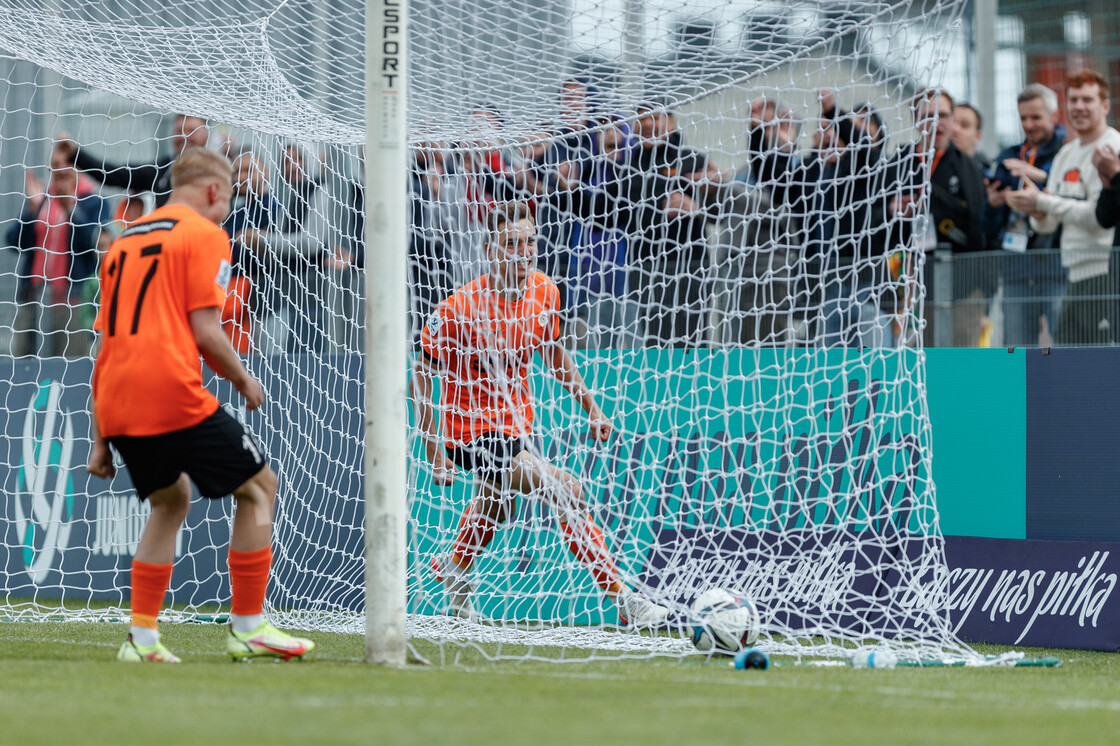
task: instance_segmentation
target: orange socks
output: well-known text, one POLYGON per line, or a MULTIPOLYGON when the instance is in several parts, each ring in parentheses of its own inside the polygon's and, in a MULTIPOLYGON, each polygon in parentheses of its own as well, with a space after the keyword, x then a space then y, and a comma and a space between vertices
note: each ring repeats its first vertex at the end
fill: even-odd
POLYGON ((158 629, 157 618, 172 575, 172 564, 161 565, 151 564, 133 560, 131 570, 131 626, 158 629))
POLYGON ((253 616, 262 614, 272 558, 271 546, 262 549, 246 552, 229 550, 229 564, 232 595, 232 614, 242 616, 253 616))
POLYGON ((600 528, 589 516, 578 521, 578 526, 571 522, 559 524, 572 553, 590 572, 598 586, 611 595, 617 595, 623 588, 619 573, 606 545, 600 528))
POLYGON ((488 545, 495 535, 497 524, 487 516, 478 513, 473 501, 464 512, 460 522, 458 535, 453 545, 452 560, 456 565, 463 569, 470 569, 475 557, 488 545))
MULTIPOLYGON (((600 527, 589 517, 584 517, 577 522, 561 523, 561 530, 573 555, 589 570, 597 585, 609 594, 616 595, 624 588, 617 568, 606 545, 600 527)), ((497 526, 493 520, 478 512, 473 502, 467 508, 461 518, 458 535, 453 545, 452 560, 460 569, 469 570, 475 558, 493 539, 497 526)))

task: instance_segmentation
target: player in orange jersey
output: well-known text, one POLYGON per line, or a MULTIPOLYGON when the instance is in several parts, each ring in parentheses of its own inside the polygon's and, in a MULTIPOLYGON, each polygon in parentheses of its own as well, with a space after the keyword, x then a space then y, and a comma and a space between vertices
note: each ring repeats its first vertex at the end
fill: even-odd
POLYGON ((160 641, 156 620, 171 577, 176 533, 190 509, 191 479, 205 498, 220 498, 232 493, 237 504, 228 556, 233 596, 227 651, 234 659, 300 657, 315 646, 311 641, 295 638, 271 627, 262 614, 271 561, 271 530, 277 480, 258 443, 203 386, 199 354, 215 372, 231 381, 253 410, 264 401, 261 386, 245 369, 222 329, 220 317, 231 275, 229 237, 218 225, 229 213, 232 190, 230 161, 215 151, 197 147, 180 156, 171 168, 172 192, 168 203, 127 228, 110 246, 101 264, 101 305, 94 327, 98 335, 93 381, 92 450, 87 470, 96 477, 111 478, 115 473, 110 444, 121 454, 140 499, 150 502, 151 512, 132 563, 131 629, 117 659, 132 662, 179 662, 160 641))
POLYGON ((416 416, 437 484, 453 483, 456 467, 475 473, 476 491, 461 520, 451 554, 436 559, 435 568, 444 583, 452 612, 461 617, 472 618, 470 570, 475 558, 491 541, 498 525, 509 519, 518 494, 543 499, 556 511, 568 547, 617 606, 621 619, 635 626, 654 626, 664 621, 668 612, 625 584, 588 509, 581 484, 574 475, 546 461, 531 429, 534 417, 528 372, 534 354, 539 352, 545 365, 578 402, 590 419, 593 438, 603 443, 614 430, 559 340, 559 290, 549 278, 536 270, 536 229, 527 205, 516 202, 497 205, 490 214, 487 251, 493 270, 454 293, 435 309, 421 335, 421 352, 409 384, 416 416), (441 377, 442 446, 432 398, 432 375, 441 377))

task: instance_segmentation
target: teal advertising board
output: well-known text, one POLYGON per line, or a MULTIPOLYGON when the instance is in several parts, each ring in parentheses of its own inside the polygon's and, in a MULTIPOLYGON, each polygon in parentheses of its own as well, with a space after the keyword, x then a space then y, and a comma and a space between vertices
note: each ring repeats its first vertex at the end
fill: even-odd
POLYGON ((933 472, 943 535, 1019 539, 1026 538, 1027 379, 1026 362, 1028 351, 999 349, 933 349, 926 351, 928 399, 933 436, 933 472))
MULTIPOLYGON (((786 473, 815 470, 816 462, 858 462, 824 486, 834 492, 850 492, 850 481, 865 478, 858 470, 861 449, 868 450, 859 423, 903 446, 891 456, 900 462, 879 469, 889 475, 905 472, 906 449, 932 447, 933 474, 942 533, 999 538, 1025 538, 1025 354, 1018 350, 930 350, 925 352, 928 404, 933 436, 919 427, 919 375, 901 376, 898 369, 915 370, 920 353, 908 350, 885 354, 834 350, 732 350, 707 351, 655 350, 581 356, 577 362, 620 432, 607 448, 588 443, 583 415, 555 381, 538 369, 534 387, 538 400, 556 402, 559 406, 539 407, 537 426, 543 435, 545 454, 603 488, 597 502, 622 504, 644 494, 664 503, 650 512, 687 525, 714 521, 731 525, 759 524, 775 518, 775 494, 781 492, 786 473), (843 434, 854 431, 851 442, 843 434)), ((828 523, 827 509, 821 503, 793 518, 794 526, 828 523)), ((460 507, 466 502, 463 481, 441 493, 445 504, 460 507)), ((430 482, 421 475, 420 488, 430 489, 430 482)))
MULTIPOLYGON (((696 530, 769 534, 826 531, 842 526, 853 533, 894 531, 921 537, 933 534, 935 512, 929 487, 930 432, 924 419, 920 351, 906 350, 894 352, 845 350, 733 349, 725 350, 647 350, 580 356, 576 360, 619 432, 605 447, 590 442, 585 419, 556 381, 538 369, 533 385, 538 401, 558 403, 537 408, 544 455, 583 479, 592 511, 607 531, 625 572, 640 576, 663 536, 696 530)), ((523 501, 514 520, 479 560, 477 601, 482 613, 499 618, 550 618, 582 623, 607 612, 585 573, 574 569, 548 509, 534 501, 523 501)), ((413 520, 414 583, 424 591, 413 596, 414 610, 430 610, 427 599, 438 605, 442 595, 424 560, 448 549, 469 491, 464 478, 449 488, 434 487, 424 466, 416 462, 413 520)))

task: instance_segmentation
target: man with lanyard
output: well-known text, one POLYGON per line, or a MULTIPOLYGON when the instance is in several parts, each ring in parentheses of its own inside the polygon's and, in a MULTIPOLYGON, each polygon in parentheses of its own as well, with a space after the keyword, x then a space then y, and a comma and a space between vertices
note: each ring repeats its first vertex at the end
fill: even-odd
POLYGON ((1009 192, 1006 198, 1009 206, 1016 211, 1030 214, 1033 229, 1038 232, 1055 232, 1061 226, 1060 245, 1062 264, 1069 274, 1053 340, 1060 345, 1114 344, 1120 320, 1115 273, 1109 270, 1114 231, 1100 225, 1096 218, 1096 207, 1103 185, 1092 161, 1100 148, 1114 152, 1120 151, 1120 132, 1107 125, 1110 105, 1108 80, 1095 71, 1084 70, 1069 76, 1066 82, 1067 119, 1078 138, 1064 145, 1055 156, 1043 193, 1031 178, 1024 180, 1022 188, 1009 192))
MULTIPOLYGON (((887 212, 891 236, 888 247, 909 245, 908 231, 920 230, 915 242, 916 249, 928 252, 940 247, 950 248, 954 255, 983 251, 987 247, 981 221, 984 196, 983 175, 977 163, 952 145, 954 100, 941 89, 925 89, 913 99, 915 123, 919 137, 913 144, 899 149, 888 167, 890 175, 886 183, 892 186, 887 212), (926 217, 917 214, 926 188, 930 190, 926 217), (924 168, 927 157, 933 161, 927 177, 924 168)), ((994 277, 985 277, 974 261, 955 261, 952 292, 953 308, 952 346, 976 346, 980 333, 980 318, 986 307, 984 299, 994 292, 994 277)), ((930 301, 944 300, 932 288, 932 268, 926 268, 926 279, 931 291, 927 295, 926 311, 928 317, 933 305, 930 301)), ((927 346, 933 346, 931 318, 926 319, 927 346)))
POLYGON ((1030 179, 1041 188, 1045 185, 1054 157, 1065 141, 1067 131, 1058 121, 1058 97, 1052 90, 1040 84, 1027 85, 1018 96, 1018 111, 1025 138, 1021 144, 1006 148, 996 157, 994 173, 986 183, 988 203, 984 213, 985 232, 1005 253, 1002 261, 1003 287, 1004 344, 1011 346, 1031 346, 1043 343, 1055 329, 1064 283, 1064 273, 1056 247, 1057 233, 1038 233, 1032 230, 1028 215, 1013 211, 1007 204, 1007 191, 1021 188, 1024 179, 1030 179))

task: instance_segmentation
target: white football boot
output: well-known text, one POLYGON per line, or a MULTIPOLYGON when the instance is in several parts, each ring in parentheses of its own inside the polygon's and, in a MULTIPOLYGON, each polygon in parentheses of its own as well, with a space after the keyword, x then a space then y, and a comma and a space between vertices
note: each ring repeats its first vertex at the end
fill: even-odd
POLYGON ((463 619, 474 620, 476 617, 471 600, 473 589, 469 576, 469 571, 463 569, 453 562, 450 554, 444 554, 433 558, 432 565, 436 578, 442 582, 445 588, 448 604, 451 614, 463 619))
POLYGON ((633 589, 625 588, 614 598, 622 622, 636 628, 651 628, 663 624, 667 618, 669 611, 666 607, 660 606, 633 589))

